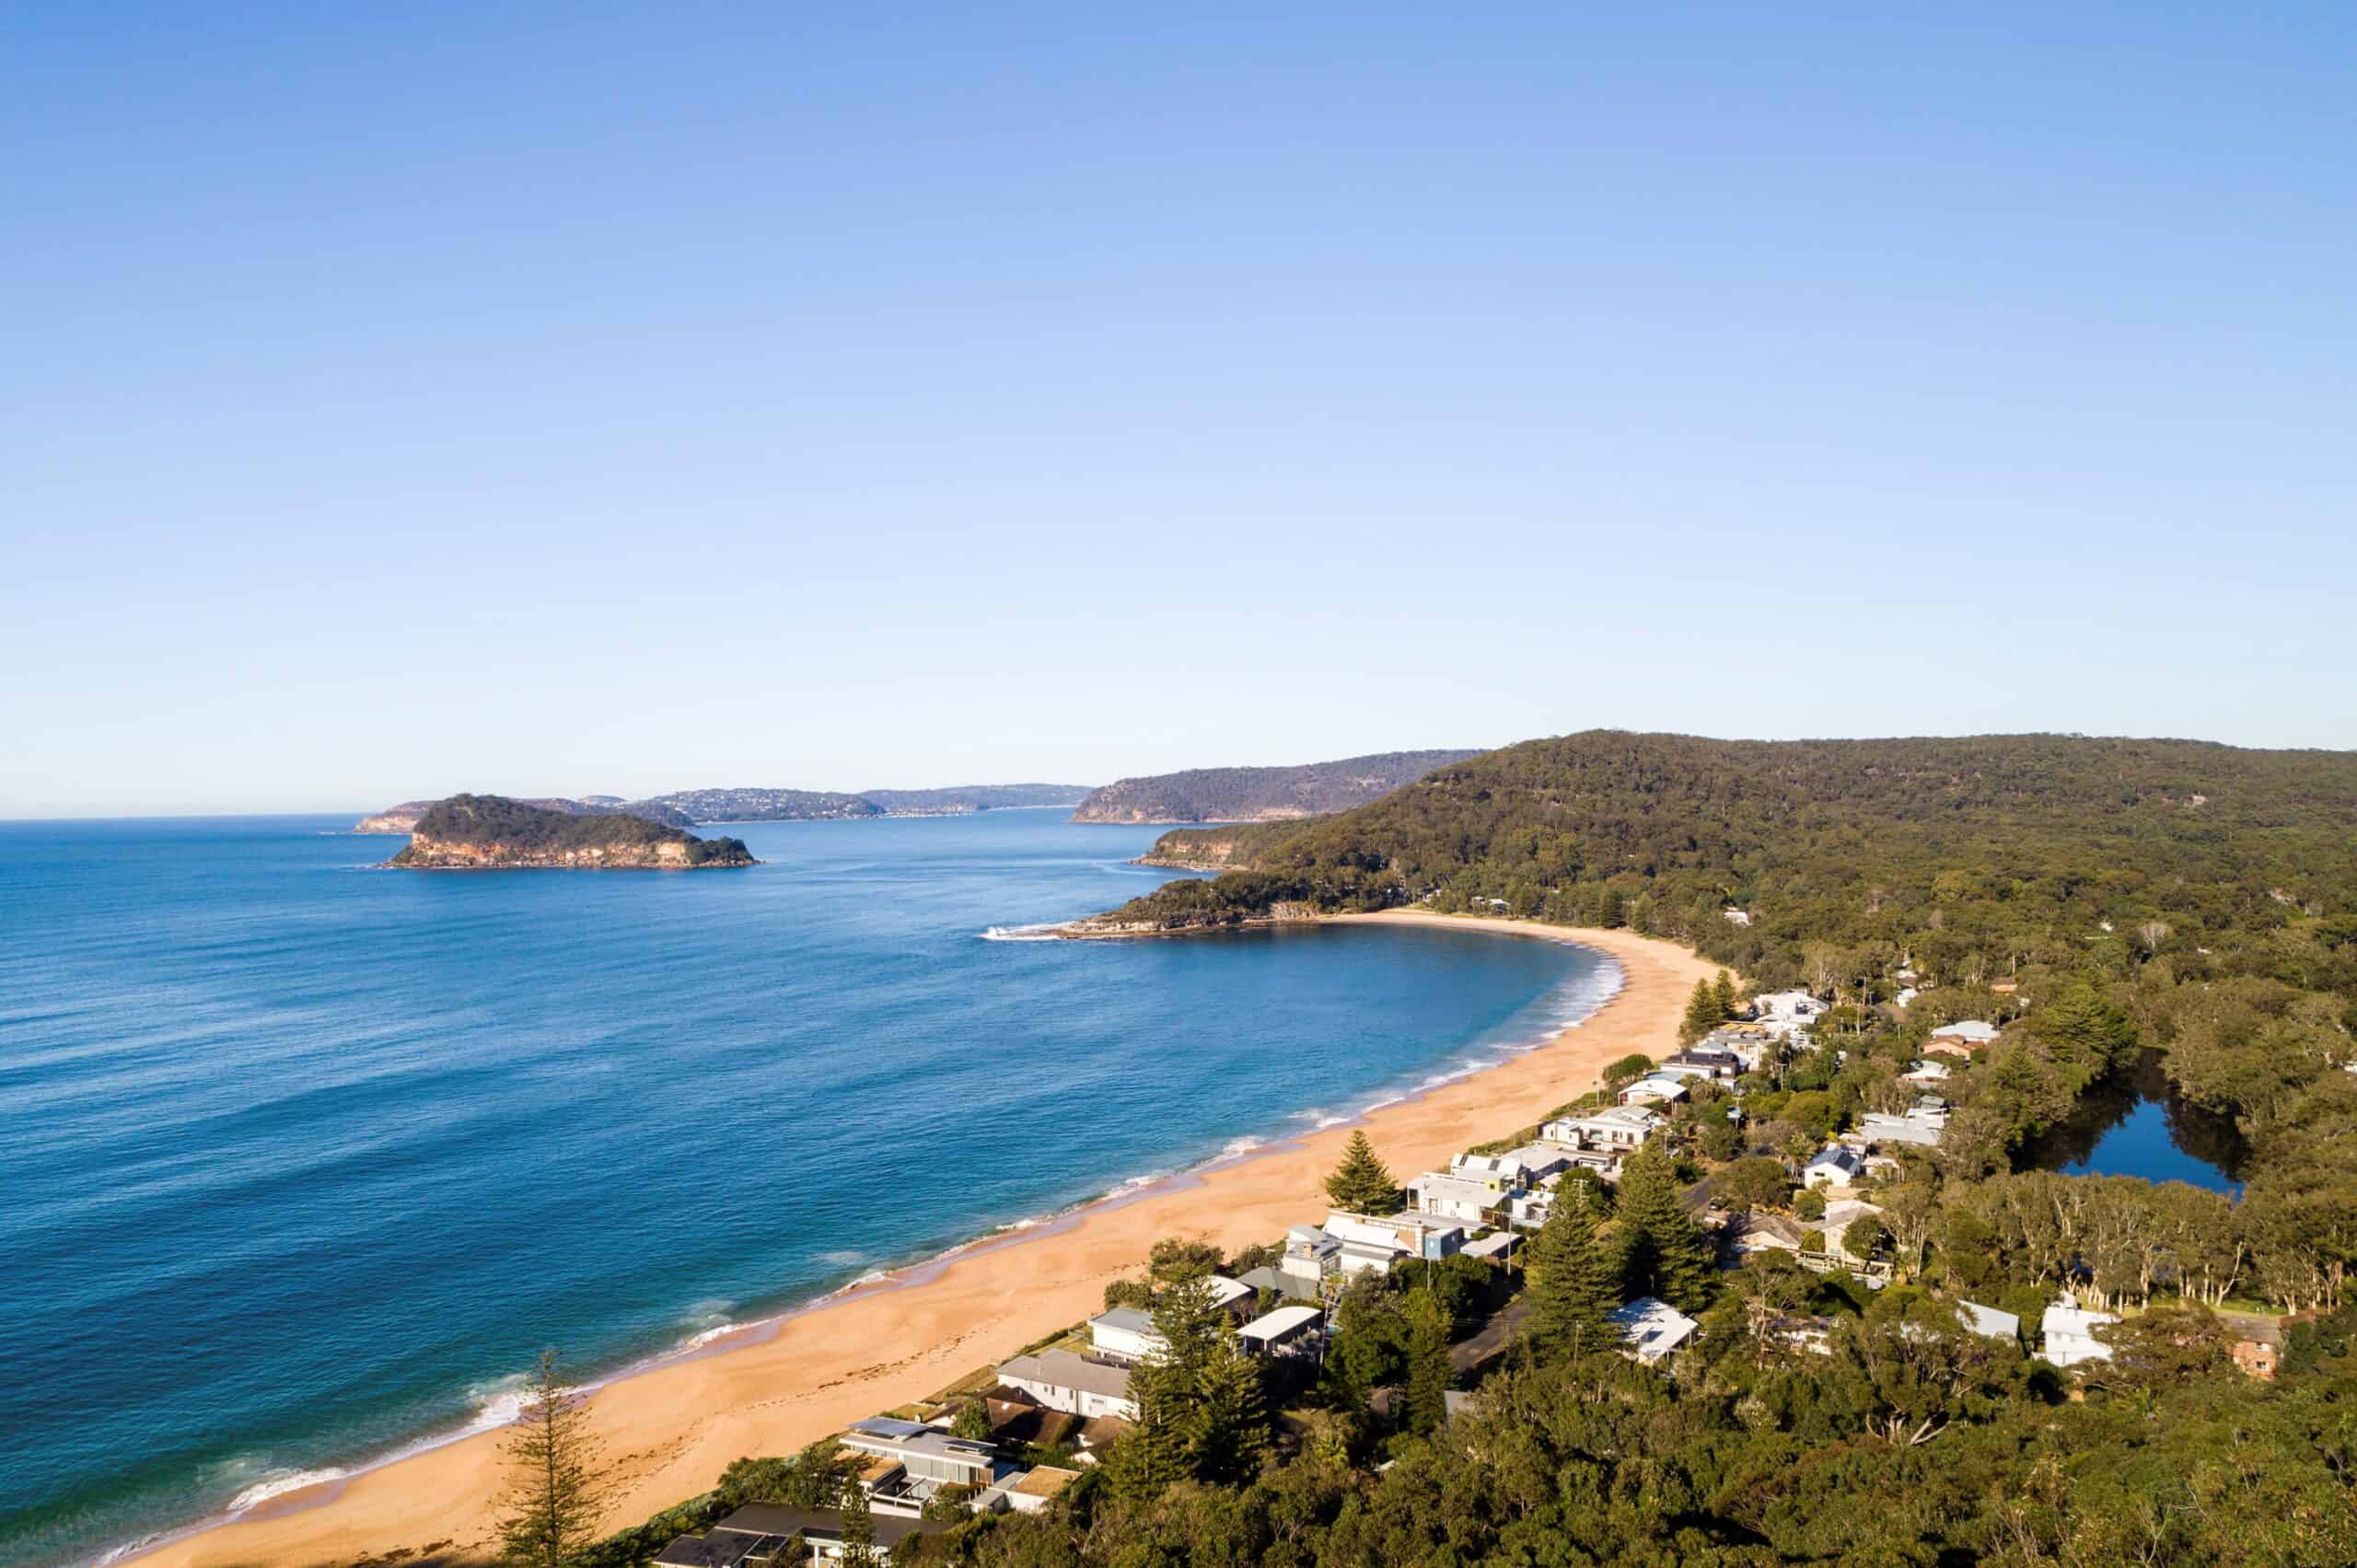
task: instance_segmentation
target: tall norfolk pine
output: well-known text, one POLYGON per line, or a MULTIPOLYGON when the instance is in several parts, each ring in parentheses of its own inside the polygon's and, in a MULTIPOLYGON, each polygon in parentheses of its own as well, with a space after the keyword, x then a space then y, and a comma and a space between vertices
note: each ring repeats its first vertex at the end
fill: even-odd
POLYGON ((522 1411, 502 1446, 511 1473, 498 1528, 503 1560, 522 1568, 561 1568, 592 1541, 602 1493, 601 1447, 590 1426, 586 1405, 563 1385, 558 1351, 543 1351, 528 1385, 522 1411))

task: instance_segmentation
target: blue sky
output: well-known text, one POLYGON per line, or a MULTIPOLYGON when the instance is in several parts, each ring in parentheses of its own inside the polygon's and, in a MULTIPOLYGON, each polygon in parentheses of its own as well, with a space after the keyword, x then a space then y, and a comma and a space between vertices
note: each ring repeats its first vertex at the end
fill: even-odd
POLYGON ((125 6, 11 6, 0 49, 0 816, 360 807, 461 788, 578 793, 743 784, 845 787, 1120 774, 1513 739, 1602 724, 1759 737, 2061 729, 2357 748, 2357 656, 2347 608, 2357 542, 2357 29, 2351 8, 2096 7, 1521 7, 125 6))

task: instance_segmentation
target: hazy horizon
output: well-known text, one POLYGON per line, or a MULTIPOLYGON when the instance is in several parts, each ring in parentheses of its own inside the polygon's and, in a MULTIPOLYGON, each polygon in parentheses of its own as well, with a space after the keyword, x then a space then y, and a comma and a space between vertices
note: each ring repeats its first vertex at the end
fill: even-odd
POLYGON ((614 10, 531 6, 384 14, 27 6, 0 20, 0 135, 41 152, 2 167, 0 468, 0 818, 370 808, 435 789, 650 793, 735 780, 842 789, 1119 777, 1618 727, 1729 736, 2077 731, 2357 748, 2357 659, 2341 602, 2357 566, 2357 147, 2344 92, 2357 12, 2063 14, 2034 6, 1948 14, 1318 6, 1138 15, 1090 8, 614 10))

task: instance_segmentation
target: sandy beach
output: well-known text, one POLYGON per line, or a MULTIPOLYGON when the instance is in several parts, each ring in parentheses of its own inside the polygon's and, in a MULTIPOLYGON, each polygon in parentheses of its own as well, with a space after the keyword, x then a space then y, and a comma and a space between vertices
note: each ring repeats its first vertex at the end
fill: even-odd
MULTIPOLYGON (((1099 1309, 1105 1283, 1141 1266, 1152 1241, 1169 1235, 1203 1238, 1227 1249, 1279 1237, 1288 1225, 1324 1217, 1322 1185, 1352 1129, 1328 1128, 1117 1202, 1082 1210, 1063 1223, 989 1243, 787 1318, 752 1343, 657 1366, 599 1389, 590 1406, 618 1477, 605 1523, 616 1529, 708 1489, 730 1459, 789 1452, 858 1418, 926 1395, 1099 1309)), ((1624 989, 1593 1016, 1543 1046, 1360 1121, 1391 1169, 1404 1180, 1468 1144, 1510 1133, 1591 1086, 1601 1066, 1631 1051, 1666 1052, 1692 982, 1715 968, 1674 944, 1616 931, 1573 931, 1510 922, 1397 912, 1344 919, 1478 930, 1585 945, 1610 954, 1624 969, 1624 989)), ((498 1433, 484 1433, 343 1480, 280 1496, 244 1518, 162 1544, 135 1561, 177 1568, 311 1568, 409 1549, 466 1555, 488 1542, 502 1480, 498 1433)))

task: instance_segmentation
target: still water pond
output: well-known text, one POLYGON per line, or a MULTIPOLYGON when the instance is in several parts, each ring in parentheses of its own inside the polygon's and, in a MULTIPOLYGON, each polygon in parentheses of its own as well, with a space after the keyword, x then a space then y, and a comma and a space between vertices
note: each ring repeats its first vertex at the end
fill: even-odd
POLYGON ((2025 1146, 2021 1164, 2072 1174, 2131 1175, 2154 1181, 2177 1180, 2238 1197, 2246 1147, 2232 1120, 2174 1098, 2155 1051, 2144 1051, 2136 1063, 2086 1096, 2072 1117, 2025 1146))

